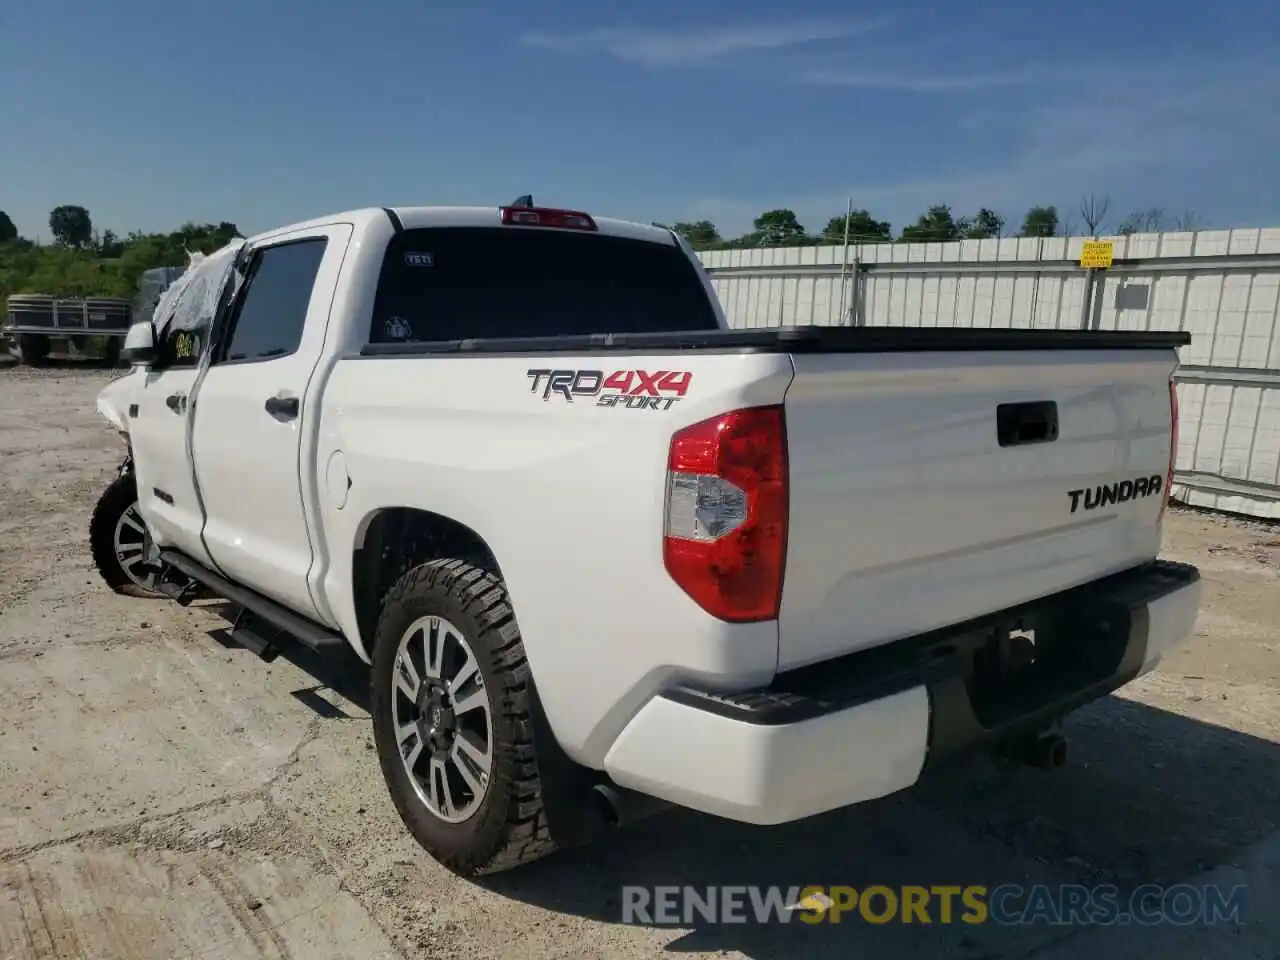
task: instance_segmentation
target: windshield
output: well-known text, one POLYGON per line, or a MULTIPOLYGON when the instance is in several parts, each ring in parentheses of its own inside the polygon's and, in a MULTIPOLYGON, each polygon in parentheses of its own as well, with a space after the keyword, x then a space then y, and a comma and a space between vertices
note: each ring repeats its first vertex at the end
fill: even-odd
POLYGON ((370 338, 371 342, 415 341, 677 331, 714 330, 720 325, 698 271, 679 247, 653 242, 556 230, 479 227, 405 230, 390 242, 381 273, 370 338))

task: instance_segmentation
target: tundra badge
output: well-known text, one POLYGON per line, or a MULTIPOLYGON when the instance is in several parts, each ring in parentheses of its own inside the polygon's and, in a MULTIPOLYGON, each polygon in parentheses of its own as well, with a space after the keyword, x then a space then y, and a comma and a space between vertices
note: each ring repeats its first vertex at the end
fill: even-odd
POLYGON ((1082 497, 1084 510, 1091 510, 1118 503, 1126 502, 1132 499, 1149 497, 1161 493, 1165 479, 1159 475, 1125 480, 1088 489, 1078 489, 1067 492, 1071 503, 1070 513, 1075 513, 1081 505, 1082 497))

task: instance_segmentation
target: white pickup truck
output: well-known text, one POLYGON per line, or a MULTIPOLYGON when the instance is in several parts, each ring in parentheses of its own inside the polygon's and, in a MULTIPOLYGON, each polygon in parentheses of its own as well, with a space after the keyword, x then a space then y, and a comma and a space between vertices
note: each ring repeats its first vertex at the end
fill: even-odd
POLYGON ((511 207, 366 209, 318 219, 239 241, 196 266, 125 343, 134 370, 103 391, 99 409, 127 438, 129 455, 91 520, 92 553, 111 588, 150 596, 227 598, 241 611, 232 635, 267 660, 291 642, 320 650, 346 644, 371 667, 371 708, 381 769, 405 826, 435 858, 461 874, 491 873, 588 840, 600 829, 673 804, 757 825, 792 821, 908 788, 941 757, 983 743, 1049 766, 1063 759, 1057 720, 1148 670, 1192 630, 1200 595, 1196 569, 1158 560, 1178 414, 1171 379, 1184 333, 820 327, 731 331, 694 253, 671 231, 525 204, 511 207))

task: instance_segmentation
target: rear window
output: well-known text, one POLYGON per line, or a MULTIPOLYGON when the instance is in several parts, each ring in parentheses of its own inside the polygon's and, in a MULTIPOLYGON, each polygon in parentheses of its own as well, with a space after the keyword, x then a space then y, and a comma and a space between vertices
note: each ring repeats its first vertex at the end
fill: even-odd
POLYGON ((390 242, 381 272, 370 337, 372 343, 517 337, 709 330, 719 325, 698 272, 679 248, 650 242, 591 234, 532 229, 486 227, 407 229, 390 242))

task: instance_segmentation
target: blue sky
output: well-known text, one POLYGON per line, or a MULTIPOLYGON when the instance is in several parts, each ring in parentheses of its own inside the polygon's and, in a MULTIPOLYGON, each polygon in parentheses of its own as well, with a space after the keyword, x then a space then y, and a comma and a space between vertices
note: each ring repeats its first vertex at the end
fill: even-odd
POLYGON ((27 236, 48 236, 47 212, 60 202, 86 205, 99 228, 159 230, 190 220, 233 220, 247 233, 358 205, 504 202, 529 191, 541 202, 645 221, 710 218, 728 235, 746 231, 757 212, 787 205, 813 230, 844 210, 847 196, 899 229, 932 203, 949 203, 958 214, 991 205, 1015 224, 1030 203, 1056 203, 1068 219, 1086 190, 1111 194, 1113 221, 1136 207, 1198 212, 1208 226, 1280 225, 1280 5, 1273 0, 1019 3, 908 1, 876 5, 820 0, 785 7, 754 0, 652 1, 620 7, 601 2, 419 3, 341 0, 163 3, 44 0, 3 5, 0 28, 0 203, 27 236))

